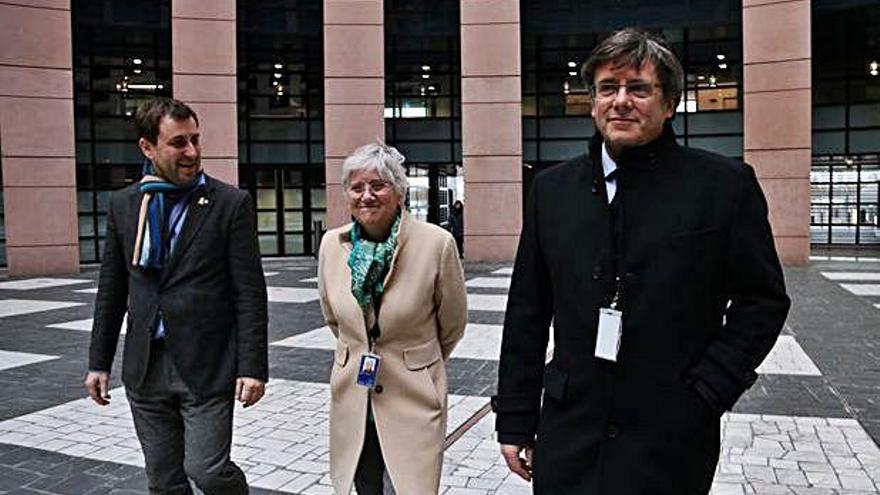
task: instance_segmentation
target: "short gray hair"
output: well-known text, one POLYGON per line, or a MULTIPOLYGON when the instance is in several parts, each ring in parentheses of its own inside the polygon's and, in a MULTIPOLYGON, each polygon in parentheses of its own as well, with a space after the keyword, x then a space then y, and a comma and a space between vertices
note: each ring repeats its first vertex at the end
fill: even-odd
POLYGON ((403 165, 405 158, 397 149, 377 139, 376 141, 359 147, 345 159, 342 169, 342 183, 344 188, 348 190, 352 173, 356 171, 374 169, 382 179, 391 184, 397 194, 404 198, 409 185, 403 165))
POLYGON ((601 66, 607 63, 612 63, 616 66, 640 68, 647 62, 651 62, 655 66, 664 95, 672 104, 673 109, 677 107, 682 95, 684 82, 684 69, 665 39, 659 36, 640 29, 632 28, 626 28, 615 32, 601 42, 591 53, 588 59, 581 68, 581 75, 583 80, 588 87, 593 88, 595 71, 601 66))

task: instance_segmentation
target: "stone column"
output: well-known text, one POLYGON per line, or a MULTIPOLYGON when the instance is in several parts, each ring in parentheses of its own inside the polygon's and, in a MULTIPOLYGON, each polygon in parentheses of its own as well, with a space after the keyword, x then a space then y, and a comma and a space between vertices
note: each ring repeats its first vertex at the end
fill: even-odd
POLYGON ((810 219, 811 114, 811 9, 809 0, 743 0, 744 135, 744 157, 755 169, 768 201, 776 245, 782 262, 789 265, 808 264, 810 249, 809 227, 810 219))
POLYGON ((465 257, 469 260, 509 261, 514 258, 522 223, 522 139, 521 106, 520 18, 519 0, 461 0, 461 38, 462 148, 465 182, 465 257))
POLYGON ((65 0, 43 0, 0 4, 0 148, 2 160, 8 271, 13 276, 79 273, 78 226, 76 192, 71 22, 70 2, 65 0))
POLYGON ((341 183, 341 170, 344 159, 357 147, 378 138, 384 138, 384 5, 382 0, 324 0, 324 59, 325 77, 324 81, 325 99, 324 107, 325 163, 327 198, 326 229, 334 228, 349 221, 344 192, 341 183))
POLYGON ((236 64, 236 0, 172 0, 172 57, 174 97, 190 105, 199 115, 202 147, 202 163, 206 172, 210 175, 231 184, 238 184, 238 132, 236 64))

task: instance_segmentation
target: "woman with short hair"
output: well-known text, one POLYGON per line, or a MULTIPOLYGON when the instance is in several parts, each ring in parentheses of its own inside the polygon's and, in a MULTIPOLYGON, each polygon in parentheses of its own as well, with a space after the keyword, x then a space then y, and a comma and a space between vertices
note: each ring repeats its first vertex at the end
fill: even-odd
POLYGON ((336 338, 335 359, 331 374, 330 447, 331 476, 336 494, 349 494, 353 483, 359 495, 422 494, 438 493, 446 426, 447 386, 445 363, 465 329, 467 319, 466 296, 463 274, 454 239, 445 229, 409 218, 403 205, 408 183, 399 151, 378 141, 358 148, 343 164, 342 181, 353 223, 326 232, 320 245, 318 277, 321 306, 328 325, 336 338))

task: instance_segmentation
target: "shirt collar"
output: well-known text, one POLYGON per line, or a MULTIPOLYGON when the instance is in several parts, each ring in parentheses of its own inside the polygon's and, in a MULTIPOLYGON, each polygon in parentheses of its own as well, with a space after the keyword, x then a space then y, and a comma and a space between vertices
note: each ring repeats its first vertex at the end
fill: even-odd
POLYGON ((618 168, 617 164, 610 156, 607 150, 605 143, 603 141, 601 149, 601 152, 603 172, 606 181, 609 180, 609 176, 618 168))

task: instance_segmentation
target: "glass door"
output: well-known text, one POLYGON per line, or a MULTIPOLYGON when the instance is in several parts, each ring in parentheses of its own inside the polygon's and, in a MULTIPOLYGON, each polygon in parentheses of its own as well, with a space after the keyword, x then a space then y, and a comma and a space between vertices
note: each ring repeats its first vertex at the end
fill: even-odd
POLYGON ((241 188, 248 190, 255 200, 257 219, 258 238, 261 254, 265 256, 292 256, 313 254, 317 248, 314 244, 314 230, 317 226, 323 226, 326 209, 323 167, 289 166, 262 166, 244 169, 240 173, 241 188))

